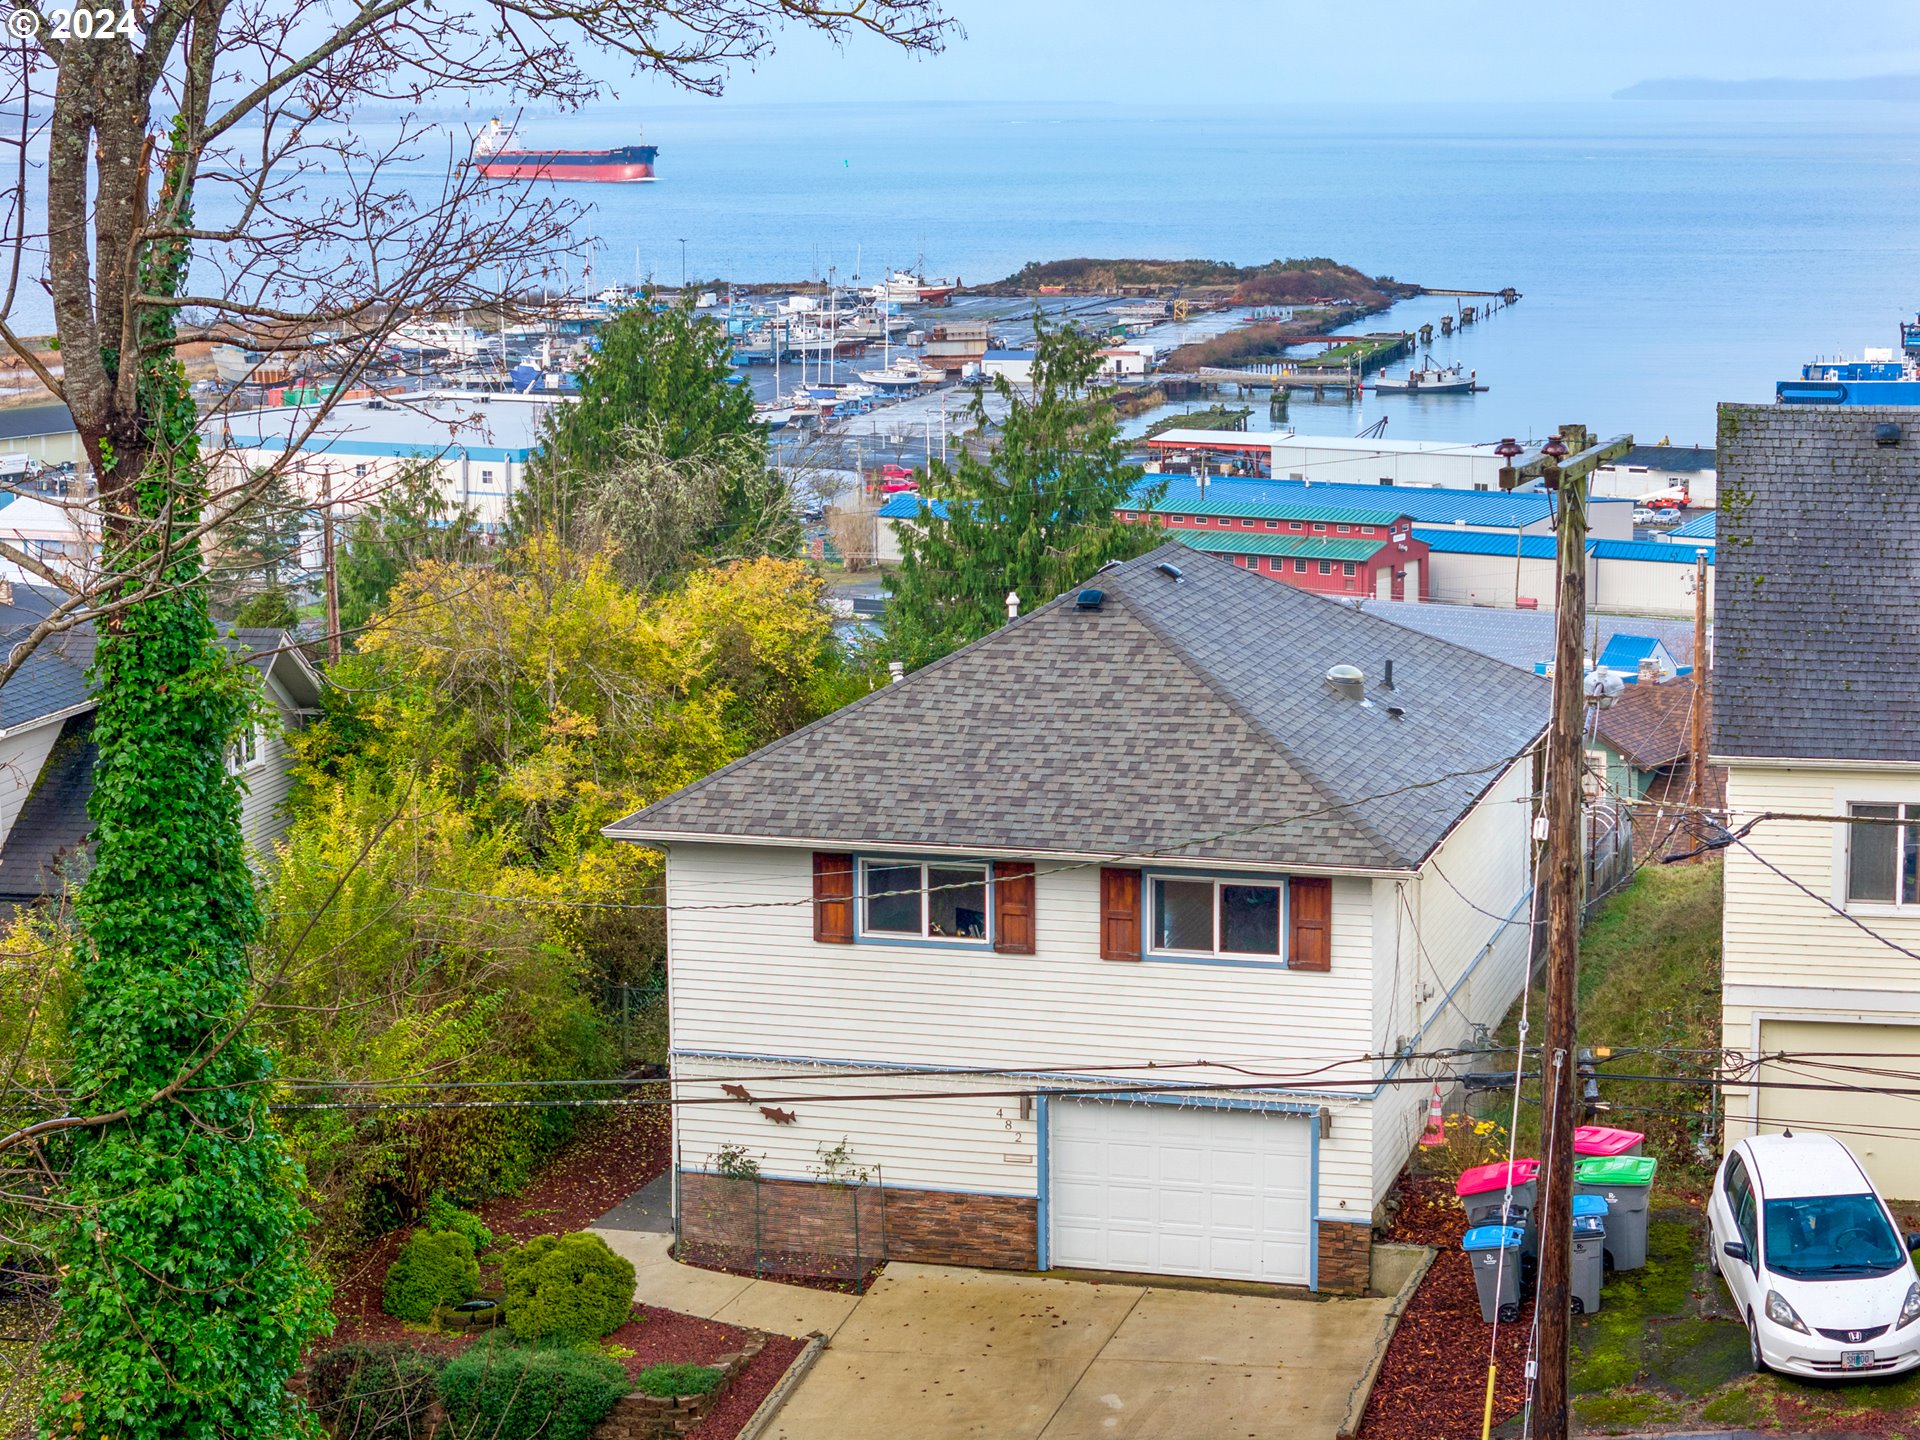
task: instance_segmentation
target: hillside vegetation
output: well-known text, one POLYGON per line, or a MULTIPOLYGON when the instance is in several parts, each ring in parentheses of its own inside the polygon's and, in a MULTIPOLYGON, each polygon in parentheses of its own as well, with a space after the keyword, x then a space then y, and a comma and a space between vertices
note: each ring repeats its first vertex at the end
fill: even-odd
POLYGON ((1420 288, 1385 277, 1370 277, 1356 269, 1324 257, 1275 260, 1256 266, 1244 267, 1211 260, 1102 259, 1079 258, 1029 263, 1007 279, 979 288, 977 294, 1024 295, 1056 290, 1072 293, 1106 294, 1124 291, 1200 294, 1242 305, 1287 305, 1337 299, 1374 307, 1418 293, 1420 288))

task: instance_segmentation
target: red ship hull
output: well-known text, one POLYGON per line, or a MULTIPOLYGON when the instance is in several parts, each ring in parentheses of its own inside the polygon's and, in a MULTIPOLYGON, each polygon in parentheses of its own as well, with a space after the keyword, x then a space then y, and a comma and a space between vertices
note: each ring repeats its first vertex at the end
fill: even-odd
POLYGON ((548 162, 519 162, 496 159, 487 159, 474 162, 480 173, 489 178, 510 179, 542 179, 554 181, 619 182, 651 181, 657 178, 650 164, 609 162, 605 163, 558 165, 548 162))

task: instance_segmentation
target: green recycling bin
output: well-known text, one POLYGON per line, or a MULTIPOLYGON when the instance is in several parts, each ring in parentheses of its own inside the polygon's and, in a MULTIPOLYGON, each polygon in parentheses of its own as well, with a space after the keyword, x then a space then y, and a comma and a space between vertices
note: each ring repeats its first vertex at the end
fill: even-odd
POLYGON ((1607 1203, 1605 1252, 1616 1270, 1642 1269, 1646 1261, 1649 1194, 1658 1163, 1653 1157, 1620 1155, 1580 1159, 1575 1166, 1575 1195, 1600 1195, 1607 1203))

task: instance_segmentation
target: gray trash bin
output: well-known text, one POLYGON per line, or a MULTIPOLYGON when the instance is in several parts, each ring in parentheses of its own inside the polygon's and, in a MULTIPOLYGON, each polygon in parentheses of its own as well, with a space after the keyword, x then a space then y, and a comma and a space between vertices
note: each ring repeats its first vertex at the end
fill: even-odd
POLYGON ((1607 1203, 1605 1251, 1617 1271, 1643 1268, 1646 1262, 1649 1191, 1658 1165, 1653 1157, 1621 1155, 1578 1160, 1575 1167, 1575 1195, 1600 1195, 1607 1203))
POLYGON ((1594 1201, 1604 1208, 1605 1202, 1597 1197, 1576 1196, 1574 1201, 1576 1210, 1572 1223, 1572 1256, 1570 1279, 1573 1313, 1590 1314, 1600 1310, 1605 1271, 1606 1223, 1602 1215, 1578 1213, 1582 1201, 1594 1201))
POLYGON ((1524 1233, 1520 1226, 1479 1226, 1467 1232, 1462 1243, 1472 1265, 1484 1321, 1490 1325, 1497 1319, 1509 1323, 1519 1318, 1521 1286, 1521 1255, 1524 1233))

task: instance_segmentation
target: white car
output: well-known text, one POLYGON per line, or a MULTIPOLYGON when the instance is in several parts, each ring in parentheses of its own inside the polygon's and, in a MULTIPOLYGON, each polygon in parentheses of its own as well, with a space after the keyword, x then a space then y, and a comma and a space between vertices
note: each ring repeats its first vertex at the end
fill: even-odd
POLYGON ((1749 1138, 1734 1145, 1721 1164, 1708 1206, 1710 1253, 1747 1327, 1754 1368, 1820 1378, 1895 1374, 1920 1366, 1920 1281, 1908 1252, 1920 1236, 1902 1237, 1887 1206, 1848 1147, 1829 1135, 1790 1133, 1749 1138))

